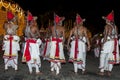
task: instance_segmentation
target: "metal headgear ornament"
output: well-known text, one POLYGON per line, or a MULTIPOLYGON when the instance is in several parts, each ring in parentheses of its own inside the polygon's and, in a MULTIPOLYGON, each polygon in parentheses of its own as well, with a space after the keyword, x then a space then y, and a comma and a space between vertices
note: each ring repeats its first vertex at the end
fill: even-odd
POLYGON ((76 24, 80 24, 80 23, 85 21, 85 19, 82 19, 78 13, 76 15, 76 24))
POLYGON ((102 18, 106 20, 108 20, 114 22, 114 11, 113 10, 105 17, 103 16, 102 18))
POLYGON ((32 16, 31 12, 28 11, 27 15, 27 19, 28 21, 32 21, 33 20, 33 16, 32 16))
POLYGON ((66 18, 64 17, 60 17, 57 15, 56 14, 54 19, 56 24, 57 24, 61 22, 66 18))

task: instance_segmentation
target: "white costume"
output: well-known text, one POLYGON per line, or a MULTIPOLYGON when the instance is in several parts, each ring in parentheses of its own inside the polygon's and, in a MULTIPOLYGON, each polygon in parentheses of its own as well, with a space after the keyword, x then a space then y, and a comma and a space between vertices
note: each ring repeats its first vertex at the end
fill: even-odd
POLYGON ((50 51, 49 61, 51 62, 51 71, 56 71, 56 75, 58 75, 60 71, 61 67, 61 63, 65 63, 66 62, 65 59, 63 48, 63 44, 64 40, 63 42, 64 36, 64 31, 62 31, 58 30, 63 27, 62 26, 62 21, 66 18, 64 17, 59 17, 59 16, 55 14, 54 17, 55 24, 53 28, 54 32, 55 30, 55 35, 53 31, 52 34, 50 45, 51 46, 50 51), (61 26, 59 27, 61 28, 58 27, 59 29, 57 29, 56 26, 61 26))
POLYGON ((39 36, 39 32, 37 30, 37 22, 36 21, 37 17, 33 17, 31 13, 28 11, 27 19, 29 23, 26 24, 30 24, 26 26, 25 33, 26 38, 25 43, 23 57, 22 58, 23 62, 26 62, 28 66, 30 74, 33 72, 33 69, 31 68, 35 67, 36 69, 36 74, 39 74, 40 72, 39 68, 41 68, 41 64, 40 53, 40 48, 39 48, 42 43, 42 41, 38 38, 39 36), (34 34, 32 31, 34 28, 36 32, 34 34))
POLYGON ((50 43, 50 39, 45 39, 45 44, 43 53, 43 57, 44 59, 49 60, 50 48, 51 48, 50 43))
POLYGON ((69 62, 73 62, 74 66, 74 73, 75 71, 77 74, 78 70, 78 69, 82 69, 82 71, 85 71, 86 61, 86 39, 84 36, 82 39, 78 39, 78 43, 76 45, 76 38, 75 40, 74 36, 70 39, 72 39, 71 45, 70 52, 69 62), (77 49, 77 54, 75 50, 75 49, 77 49), (78 47, 75 46, 78 45, 78 47))
POLYGON ((40 54, 39 47, 41 44, 42 43, 40 39, 34 40, 36 39, 27 39, 25 45, 23 57, 23 61, 26 61, 27 65, 28 63, 29 72, 32 73, 32 67, 35 67, 36 69, 36 73, 39 73, 40 72, 39 69, 41 66, 40 54))
POLYGON ((100 60, 100 64, 99 69, 100 67, 100 72, 104 72, 106 70, 111 72, 113 68, 113 64, 118 64, 119 62, 119 53, 118 40, 112 39, 109 37, 107 37, 107 41, 105 42, 103 46, 103 50, 101 51, 100 60), (116 45, 116 50, 114 50, 115 48, 116 45), (115 55, 114 53, 115 51, 115 55))
POLYGON ((104 72, 107 71, 107 75, 110 76, 111 76, 111 72, 113 68, 114 63, 115 64, 119 64, 120 63, 119 59, 120 61, 119 54, 119 49, 118 38, 117 31, 117 27, 114 23, 114 11, 113 11, 110 13, 105 17, 102 18, 106 20, 106 24, 108 25, 105 26, 104 35, 105 35, 103 39, 106 38, 106 39, 102 41, 105 41, 102 47, 100 58, 100 66, 99 64, 100 71, 99 75, 104 75, 104 72))
POLYGON ((3 44, 4 42, 3 46, 4 54, 3 56, 5 65, 5 70, 7 70, 9 66, 13 66, 11 67, 15 68, 15 70, 18 70, 18 52, 20 49, 20 45, 19 44, 20 38, 19 37, 15 35, 11 36, 9 35, 5 35, 4 38, 3 44))
POLYGON ((60 38, 52 37, 50 45, 51 47, 50 51, 50 55, 49 59, 50 57, 51 67, 51 71, 57 70, 56 71, 56 75, 59 74, 59 70, 61 69, 61 63, 65 62, 65 59, 63 50, 63 46, 62 41, 64 39, 60 38))

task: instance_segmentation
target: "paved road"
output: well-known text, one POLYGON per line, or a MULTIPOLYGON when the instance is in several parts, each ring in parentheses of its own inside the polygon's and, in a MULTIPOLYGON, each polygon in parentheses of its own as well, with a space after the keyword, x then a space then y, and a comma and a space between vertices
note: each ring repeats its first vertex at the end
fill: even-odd
MULTIPOLYGON (((44 73, 40 75, 37 75, 34 73, 30 75, 29 73, 28 75, 28 68, 26 64, 21 62, 21 54, 19 54, 19 71, 17 72, 14 71, 14 69, 10 68, 9 69, 6 73, 4 70, 4 65, 2 56, 3 54, 1 51, 0 56, 0 80, 120 80, 120 65, 115 65, 113 69, 112 75, 111 77, 105 76, 100 76, 96 74, 98 71, 99 60, 98 58, 94 58, 93 53, 91 52, 87 53, 87 60, 86 67, 87 71, 86 75, 82 75, 80 69, 77 75, 75 73, 74 75, 73 69, 73 65, 72 63, 68 63, 68 62, 64 64, 62 64, 62 68, 59 75, 57 75, 57 76, 51 73, 50 70, 50 63, 47 61, 43 61, 41 57, 42 64, 41 71, 44 73)), ((66 54, 66 59, 67 61, 68 57, 66 54)))

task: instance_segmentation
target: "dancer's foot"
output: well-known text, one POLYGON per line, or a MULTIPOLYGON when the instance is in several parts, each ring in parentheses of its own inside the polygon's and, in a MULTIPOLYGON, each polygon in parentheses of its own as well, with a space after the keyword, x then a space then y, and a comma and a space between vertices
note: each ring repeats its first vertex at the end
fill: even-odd
POLYGON ((85 75, 86 73, 86 71, 82 71, 82 75, 85 75))
POLYGON ((78 72, 74 72, 76 76, 78 73, 78 72))
POLYGON ((107 75, 110 76, 111 76, 111 72, 109 71, 107 71, 107 75))
POLYGON ((56 75, 59 75, 59 73, 56 73, 56 75))
POLYGON ((19 70, 15 70, 15 73, 19 72, 17 71, 19 70))
POLYGON ((5 69, 4 72, 7 72, 8 70, 9 69, 5 69))
POLYGON ((36 72, 36 75, 40 75, 44 73, 41 72, 36 72))

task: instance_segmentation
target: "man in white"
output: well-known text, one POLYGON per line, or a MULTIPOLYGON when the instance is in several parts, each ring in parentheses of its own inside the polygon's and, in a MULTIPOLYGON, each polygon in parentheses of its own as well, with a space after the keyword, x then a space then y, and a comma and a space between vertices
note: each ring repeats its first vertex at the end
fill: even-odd
POLYGON ((71 40, 71 46, 70 51, 69 62, 73 62, 74 67, 74 71, 77 75, 78 69, 80 69, 82 70, 82 74, 85 74, 86 70, 86 51, 87 49, 90 50, 90 44, 87 34, 87 28, 83 26, 83 21, 85 21, 85 19, 81 19, 80 15, 78 13, 76 16, 76 22, 73 29, 70 31, 70 34, 67 45, 67 46, 69 50, 69 44, 71 40), (88 46, 86 44, 87 42, 88 46))
POLYGON ((27 15, 28 25, 26 27, 27 30, 25 30, 26 32, 25 33, 25 37, 26 37, 24 50, 23 55, 22 61, 27 63, 29 70, 30 74, 32 74, 33 70, 32 68, 35 67, 36 69, 36 74, 40 74, 40 72, 39 68, 41 68, 40 52, 39 49, 40 51, 39 46, 40 46, 42 42, 39 37, 40 37, 40 36, 37 25, 36 21, 36 17, 33 17, 31 13, 28 11, 28 17, 27 15))
MULTIPOLYGON (((27 39, 25 45, 23 57, 23 60, 25 60, 27 63, 29 70, 29 71, 31 75, 33 71, 32 68, 35 67, 36 69, 36 74, 39 74, 40 72, 39 68, 41 67, 41 63, 40 56, 39 46, 41 45, 41 40, 40 39, 34 40, 36 39, 27 39)), ((25 61, 23 61, 23 62, 24 62, 25 61)))
POLYGON ((58 15, 54 15, 54 20, 56 25, 55 25, 51 27, 52 33, 52 35, 50 45, 51 46, 50 51, 49 60, 51 63, 51 71, 54 72, 55 70, 57 76, 60 72, 61 67, 61 63, 64 63, 65 62, 65 58, 63 49, 64 39, 65 39, 64 34, 65 29, 64 28, 62 24, 62 22, 64 19, 64 17, 59 17, 58 15))
POLYGON ((114 23, 114 15, 113 11, 106 17, 104 17, 102 18, 106 20, 106 23, 104 31, 104 36, 102 40, 102 44, 103 42, 100 58, 100 65, 99 66, 100 70, 99 75, 105 75, 105 71, 107 71, 107 75, 110 76, 111 76, 111 72, 113 68, 114 63, 115 64, 118 64, 119 62, 119 51, 118 38, 116 37, 118 37, 117 33, 117 29, 115 28, 117 28, 114 23))
POLYGON ((6 32, 6 36, 5 34, 3 41, 3 45, 4 55, 3 55, 5 66, 5 70, 8 70, 8 67, 11 66, 14 68, 15 68, 16 72, 18 69, 18 51, 20 50, 20 46, 19 43, 20 39, 19 36, 16 35, 16 31, 18 27, 18 26, 13 23, 14 16, 10 10, 9 12, 8 10, 7 15, 8 22, 3 25, 5 26, 3 26, 6 32))

